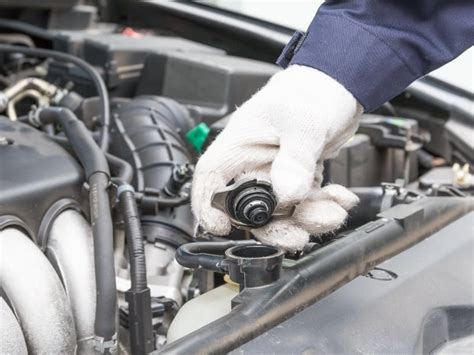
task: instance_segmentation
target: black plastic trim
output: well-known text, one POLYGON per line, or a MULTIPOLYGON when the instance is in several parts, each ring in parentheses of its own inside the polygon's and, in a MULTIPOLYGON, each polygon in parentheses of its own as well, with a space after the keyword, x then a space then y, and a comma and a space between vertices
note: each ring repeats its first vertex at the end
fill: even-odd
POLYGON ((474 209, 474 198, 430 198, 426 197, 407 205, 398 205, 380 214, 375 222, 380 224, 379 228, 366 229, 362 228, 347 234, 333 243, 310 254, 285 268, 282 277, 277 281, 267 286, 246 289, 232 300, 233 308, 230 313, 178 340, 161 349, 159 353, 208 354, 218 354, 227 353, 281 323, 349 282, 358 276, 365 275, 378 264, 406 250, 467 213, 474 209))

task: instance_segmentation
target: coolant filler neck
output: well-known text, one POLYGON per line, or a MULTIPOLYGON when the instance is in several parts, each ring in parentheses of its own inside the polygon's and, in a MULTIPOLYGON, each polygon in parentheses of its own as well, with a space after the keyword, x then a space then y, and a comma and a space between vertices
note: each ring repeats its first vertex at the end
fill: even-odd
POLYGON ((290 216, 294 213, 295 206, 284 208, 279 207, 270 182, 265 180, 252 178, 246 178, 225 187, 224 189, 216 191, 212 196, 211 203, 212 207, 220 210, 228 215, 232 224, 237 228, 242 229, 249 229, 258 228, 268 224, 271 220, 290 216))

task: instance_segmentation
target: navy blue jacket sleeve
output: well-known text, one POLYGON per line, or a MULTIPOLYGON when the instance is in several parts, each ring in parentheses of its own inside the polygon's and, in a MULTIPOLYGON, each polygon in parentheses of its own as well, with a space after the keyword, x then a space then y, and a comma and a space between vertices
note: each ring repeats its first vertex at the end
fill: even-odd
POLYGON ((298 64, 313 67, 333 77, 351 92, 364 107, 367 112, 373 110, 405 89, 411 82, 450 61, 474 44, 474 0, 339 0, 325 2, 319 9, 306 34, 296 34, 286 47, 280 58, 280 64, 298 64))

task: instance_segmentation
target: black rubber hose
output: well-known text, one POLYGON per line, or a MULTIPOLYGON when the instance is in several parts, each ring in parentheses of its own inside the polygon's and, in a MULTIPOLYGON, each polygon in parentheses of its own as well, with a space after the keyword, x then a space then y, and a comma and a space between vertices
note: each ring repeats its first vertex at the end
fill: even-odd
POLYGON ((67 54, 52 50, 33 48, 27 48, 18 46, 4 45, 0 45, 0 52, 7 53, 14 52, 36 57, 47 58, 52 58, 59 61, 72 63, 73 64, 80 68, 90 76, 96 88, 101 101, 101 133, 99 145, 103 151, 107 151, 109 143, 110 110, 108 92, 104 82, 101 76, 93 67, 83 60, 77 57, 67 54))
MULTIPOLYGON (((106 152, 105 156, 113 177, 112 180, 116 179, 117 181, 130 183, 133 177, 133 169, 131 165, 126 161, 116 156, 106 152)), ((65 137, 55 135, 57 136, 50 136, 50 139, 54 141, 60 145, 69 152, 74 153, 70 145, 69 140, 65 137)))
POLYGON ((50 41, 52 42, 56 36, 56 35, 45 29, 22 21, 4 19, 0 19, 0 28, 5 29, 16 32, 20 32, 28 35, 32 37, 35 37, 50 41))
POLYGON ((102 338, 106 341, 113 340, 116 336, 116 323, 115 325, 117 307, 113 242, 113 228, 108 191, 109 183, 109 177, 105 174, 101 172, 96 172, 89 177, 91 221, 94 239, 94 252, 96 283, 96 315, 94 328, 96 337, 102 338))
POLYGON ((128 327, 130 336, 131 352, 134 355, 150 353, 153 349, 153 332, 151 302, 150 290, 147 283, 146 262, 145 256, 144 241, 141 226, 140 218, 137 207, 133 187, 127 183, 120 183, 117 192, 120 208, 124 223, 129 255, 131 288, 125 293, 125 298, 128 304, 128 327))
POLYGON ((32 118, 33 121, 38 120, 32 124, 39 123, 42 125, 53 123, 61 124, 63 130, 72 148, 84 169, 88 180, 93 173, 102 172, 108 176, 110 176, 107 160, 104 153, 97 145, 89 131, 83 122, 78 119, 73 112, 66 108, 53 107, 38 109, 32 118))
POLYGON ((116 337, 116 326, 115 322, 117 306, 115 276, 113 252, 113 229, 108 191, 110 180, 109 168, 104 153, 93 139, 88 129, 69 109, 61 108, 44 108, 36 111, 35 115, 31 117, 33 123, 43 125, 54 123, 61 124, 72 148, 84 169, 89 186, 89 198, 92 229, 94 240, 94 252, 96 284, 96 305, 95 334, 97 338, 108 342, 116 337))
POLYGON ((142 206, 150 205, 154 206, 158 206, 160 208, 173 208, 185 205, 189 203, 190 198, 189 194, 183 194, 176 197, 165 197, 158 195, 147 195, 145 191, 145 193, 136 193, 136 198, 142 206))
POLYGON ((113 175, 116 179, 127 183, 131 183, 133 176, 133 169, 131 165, 126 161, 114 155, 107 153, 106 158, 113 175))
POLYGON ((124 222, 126 239, 127 239, 129 253, 130 271, 131 287, 132 291, 141 291, 147 288, 147 282, 145 256, 144 244, 144 240, 141 229, 140 219, 132 186, 127 184, 123 184, 118 187, 117 196, 120 204, 120 208, 124 222))
POLYGON ((182 266, 195 269, 201 268, 207 270, 221 272, 225 271, 221 266, 224 252, 231 247, 243 245, 253 245, 257 243, 255 240, 229 240, 222 242, 197 242, 185 244, 178 248, 175 255, 176 261, 182 266))

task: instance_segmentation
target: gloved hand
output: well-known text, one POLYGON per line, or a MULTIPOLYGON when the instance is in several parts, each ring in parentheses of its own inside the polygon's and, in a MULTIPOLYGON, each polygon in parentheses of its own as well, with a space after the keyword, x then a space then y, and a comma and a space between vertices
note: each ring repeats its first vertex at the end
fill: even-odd
POLYGON ((297 204, 293 217, 273 221, 263 227, 251 231, 262 242, 277 245, 290 252, 301 250, 308 241, 310 233, 315 235, 331 231, 343 224, 349 210, 359 201, 355 195, 341 185, 331 185, 321 188, 323 161, 336 156, 340 148, 356 131, 362 108, 352 94, 336 81, 322 72, 306 66, 294 65, 274 75, 266 86, 234 112, 228 124, 199 160, 195 170, 192 193, 192 209, 199 223, 209 232, 219 235, 227 235, 232 228, 227 215, 211 206, 211 198, 214 191, 224 188, 231 180, 249 176, 270 179, 279 204, 283 206, 297 204))

